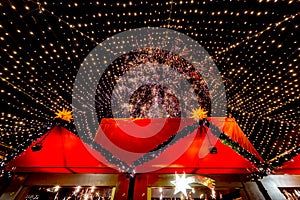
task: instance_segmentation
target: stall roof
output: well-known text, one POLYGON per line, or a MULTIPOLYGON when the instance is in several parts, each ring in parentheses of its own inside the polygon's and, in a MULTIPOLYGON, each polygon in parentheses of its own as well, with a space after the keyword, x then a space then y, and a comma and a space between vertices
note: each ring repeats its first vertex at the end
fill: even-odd
MULTIPOLYGON (((256 166, 250 161, 225 144, 206 127, 199 128, 196 126, 191 132, 179 138, 171 145, 166 146, 166 150, 156 154, 155 159, 148 159, 144 164, 136 166, 136 172, 172 173, 177 172, 208 174, 247 174, 256 171, 256 166), (213 147, 217 147, 217 153, 212 155, 209 151, 213 147), (180 154, 173 156, 177 153, 179 149, 183 149, 180 154)), ((93 149, 73 133, 60 125, 56 125, 35 142, 26 150, 9 163, 8 167, 16 172, 32 172, 37 173, 41 172, 58 173, 118 173, 116 163, 106 161, 111 158, 100 154, 104 151, 97 151, 93 149), (42 142, 42 147, 40 151, 33 151, 31 147, 42 142)), ((182 119, 105 119, 99 126, 112 141, 117 141, 117 145, 127 144, 126 146, 133 149, 126 149, 131 152, 134 149, 143 154, 137 158, 137 160, 145 154, 151 152, 151 148, 159 146, 161 143, 166 144, 166 139, 173 135, 181 133, 185 127, 193 125, 194 119, 187 119, 183 120, 183 127, 177 126, 182 119), (158 123, 163 123, 164 125, 158 134, 151 136, 148 141, 142 134, 147 134, 147 125, 150 120, 156 127, 158 123), (133 132, 130 137, 121 130, 124 126, 133 132), (134 140, 131 138, 138 135, 143 138, 134 140), (140 128, 145 130, 141 133, 140 128)), ((214 118, 214 123, 220 128, 227 126, 228 130, 228 135, 236 140, 242 140, 245 149, 260 158, 258 154, 240 129, 236 128, 237 124, 230 121, 230 123, 222 118, 214 118)), ((98 133, 95 137, 95 142, 110 151, 115 156, 126 161, 122 155, 100 142, 106 141, 98 133)), ((163 144, 160 148, 164 148, 163 144)))
POLYGON ((53 173, 116 173, 115 170, 100 162, 95 156, 101 156, 98 152, 92 149, 87 145, 76 135, 60 125, 56 125, 51 129, 44 135, 36 141, 28 148, 14 159, 8 164, 8 168, 16 172, 30 172, 39 173, 46 172, 53 173), (42 141, 42 149, 39 151, 33 151, 32 147, 42 141))

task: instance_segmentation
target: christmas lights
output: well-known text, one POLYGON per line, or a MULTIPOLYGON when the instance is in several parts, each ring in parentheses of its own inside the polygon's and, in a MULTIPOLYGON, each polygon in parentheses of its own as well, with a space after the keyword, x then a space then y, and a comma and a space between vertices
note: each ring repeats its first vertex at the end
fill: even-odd
MULTIPOLYGON (((296 128, 299 123, 299 43, 298 39, 299 31, 299 1, 290 1, 260 0, 256 2, 238 1, 169 1, 165 2, 155 1, 91 1, 87 2, 67 1, 39 1, 24 0, 15 2, 5 1, 0 3, 0 39, 1 43, 0 58, 0 92, 1 96, 0 129, 0 142, 17 151, 4 150, 6 155, 1 159, 1 169, 12 158, 27 148, 33 141, 41 136, 53 121, 56 111, 64 109, 71 110, 72 88, 80 65, 87 54, 97 45, 107 38, 129 29, 146 26, 170 28, 186 34, 196 40, 207 50, 214 60, 223 78, 226 90, 228 109, 234 116, 244 132, 265 160, 269 160, 283 153, 299 146, 299 129, 296 128)), ((99 121, 103 117, 109 117, 109 107, 106 91, 111 91, 116 80, 128 69, 128 62, 122 66, 116 61, 111 67, 111 76, 102 77, 97 100, 99 107, 99 121)), ((209 108, 209 103, 205 105, 208 95, 216 95, 213 91, 205 92, 205 84, 191 81, 203 96, 204 102, 202 106, 209 108)), ((291 155, 270 163, 276 167, 295 156, 291 155)), ((180 64, 189 64, 183 59, 180 64)), ((232 146, 237 146, 229 141, 225 141, 232 146)), ((186 78, 195 76, 187 73, 186 78)), ((138 49, 135 54, 140 56, 138 49)), ((135 42, 129 38, 128 42, 135 42)), ((94 109, 94 105, 87 105, 94 109)))

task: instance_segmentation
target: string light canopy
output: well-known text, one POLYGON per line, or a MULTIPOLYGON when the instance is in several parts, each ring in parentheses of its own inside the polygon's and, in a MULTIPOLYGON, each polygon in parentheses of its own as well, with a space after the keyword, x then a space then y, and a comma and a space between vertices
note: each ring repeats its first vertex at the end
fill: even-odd
MULTIPOLYGON (((234 116, 244 132, 265 160, 270 160, 286 152, 299 146, 299 128, 296 128, 299 123, 299 23, 299 1, 269 0, 248 1, 244 0, 234 1, 219 0, 213 1, 176 0, 162 2, 145 0, 135 1, 52 1, 21 0, 16 2, 6 1, 0 2, 0 39, 1 43, 0 58, 0 90, 1 96, 0 143, 9 148, 2 151, 9 155, 11 149, 16 149, 15 155, 22 152, 26 147, 43 134, 43 130, 52 122, 57 110, 72 110, 72 89, 79 68, 84 59, 92 49, 107 38, 127 30, 142 27, 159 27, 172 29, 183 33, 197 41, 204 47, 214 60, 222 76, 226 90, 227 110, 234 116)), ((109 116, 107 95, 116 81, 128 68, 116 61, 101 79, 97 95, 99 106, 98 115, 99 119, 109 116)), ((201 93, 204 100, 208 97, 205 84, 198 84, 201 82, 190 81, 201 93)), ((192 79, 196 74, 185 73, 185 77, 192 79)), ((209 106, 205 102, 199 103, 209 111, 209 106)), ((4 156, 2 160, 2 168, 8 158, 4 156)), ((174 118, 179 115, 173 113, 174 118)), ((181 62, 186 65, 186 61, 181 62)))

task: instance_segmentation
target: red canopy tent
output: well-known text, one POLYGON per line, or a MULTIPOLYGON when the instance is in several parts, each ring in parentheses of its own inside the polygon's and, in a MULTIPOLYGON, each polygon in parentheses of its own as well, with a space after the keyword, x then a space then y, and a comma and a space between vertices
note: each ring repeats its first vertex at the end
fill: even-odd
MULTIPOLYGON (((100 126, 101 130, 99 130, 95 138, 95 141, 100 143, 107 138, 116 146, 128 151, 137 152, 148 152, 156 147, 157 145, 162 143, 177 132, 182 130, 185 127, 194 123, 196 120, 189 118, 182 119, 178 118, 173 118, 163 119, 159 118, 151 119, 113 119, 107 118, 102 120, 100 126), (102 131, 105 134, 101 134, 102 131)), ((207 120, 211 122, 215 125, 230 138, 234 141, 239 143, 240 146, 247 150, 252 154, 256 156, 259 160, 263 161, 260 155, 251 143, 238 125, 233 118, 214 117, 207 120)))
MULTIPOLYGON (((257 170, 256 166, 248 160, 240 155, 236 152, 230 147, 224 144, 209 131, 205 136, 200 130, 195 130, 189 137, 193 137, 195 134, 195 138, 192 143, 186 151, 177 159, 170 164, 162 168, 155 171, 155 173, 176 173, 203 174, 249 174, 257 170), (210 143, 211 141, 215 141, 214 147, 217 149, 217 153, 210 153, 211 146, 210 143)), ((161 167, 159 161, 164 160, 168 160, 168 157, 178 148, 184 143, 190 139, 184 138, 183 140, 175 144, 166 150, 158 159, 158 161, 154 160, 147 163, 149 169, 153 169, 161 167)))
MULTIPOLYGON (((142 165, 137 167, 135 171, 139 172, 141 168, 146 168, 157 173, 172 173, 177 172, 209 174, 243 174, 253 172, 256 168, 254 164, 237 153, 230 147, 225 145, 209 131, 197 129, 185 137, 181 138, 175 143, 171 145, 154 159, 149 160, 142 165), (209 151, 212 143, 217 149, 218 154, 210 154, 209 151), (175 159, 173 156, 178 149, 183 149, 182 153, 175 159), (173 160, 167 160, 171 158, 172 156, 173 160), (163 160, 163 164, 159 162, 163 160)), ((61 173, 119 173, 113 167, 113 165, 107 164, 105 157, 84 143, 74 134, 61 126, 57 125, 33 144, 26 150, 9 163, 8 167, 12 168, 17 172, 38 172, 61 173), (40 141, 43 141, 43 148, 39 151, 33 152, 31 147, 40 141)), ((121 148, 125 148, 127 152, 135 151, 139 153, 137 158, 142 156, 188 125, 194 123, 193 119, 134 119, 103 119, 100 124, 100 128, 109 139, 121 148), (162 128, 156 134, 152 134, 151 130, 158 126, 162 128), (125 130, 131 130, 130 136, 125 130), (152 127, 148 127, 151 121, 152 127), (141 139, 136 139, 137 135, 141 139), (181 126, 178 120, 181 120, 181 126)), ((228 124, 223 118, 208 119, 221 129, 227 125, 226 133, 232 140, 243 141, 240 145, 258 158, 262 160, 258 153, 240 129, 236 127, 237 123, 232 123, 228 124)), ((105 142, 104 137, 98 132, 94 140, 97 142, 105 142)), ((116 156, 118 152, 107 148, 109 144, 106 148, 116 156)))
POLYGON ((16 172, 34 172, 39 173, 43 172, 50 173, 116 173, 117 171, 110 167, 100 162, 93 155, 101 157, 100 153, 92 149, 87 145, 81 141, 81 139, 71 132, 60 125, 56 125, 45 134, 22 153, 19 155, 8 164, 8 167, 12 169, 16 172), (32 151, 31 147, 40 142, 42 141, 42 149, 39 151, 32 151))
MULTIPOLYGON (((209 174, 242 174, 250 173, 257 170, 253 163, 241 156, 230 147, 224 144, 208 130, 196 129, 185 137, 179 139, 173 144, 169 146, 165 151, 154 158, 137 167, 135 172, 143 172, 170 173, 179 172, 209 174), (217 148, 218 154, 210 154, 209 151, 213 146, 217 148)), ((100 143, 120 158, 125 156, 128 162, 126 163, 131 163, 164 142, 173 135, 177 133, 187 126, 192 125, 195 121, 189 118, 183 119, 169 118, 171 119, 103 119, 95 139, 96 142, 100 143), (157 127, 161 128, 154 130, 152 129, 157 127), (158 134, 153 134, 154 131, 158 134)), ((242 147, 262 161, 262 159, 259 154, 239 127, 235 121, 226 119, 221 117, 217 117, 207 119, 215 125, 234 141, 238 142, 242 147)))

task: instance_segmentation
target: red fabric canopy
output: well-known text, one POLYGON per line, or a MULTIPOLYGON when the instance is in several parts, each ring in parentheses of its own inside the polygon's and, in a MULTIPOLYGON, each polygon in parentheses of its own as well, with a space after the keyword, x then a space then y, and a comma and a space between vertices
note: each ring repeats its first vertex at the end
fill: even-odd
POLYGON ((56 125, 47 133, 31 145, 29 148, 19 155, 8 164, 8 168, 10 168, 17 172, 40 172, 63 173, 116 173, 117 171, 100 162, 93 155, 101 157, 100 153, 94 150, 89 147, 84 143, 76 135, 64 128, 58 125, 56 125), (31 147, 43 140, 42 150, 33 152, 31 147))
MULTIPOLYGON (((195 130, 192 134, 181 140, 177 143, 171 146, 156 159, 147 163, 140 168, 151 170, 156 170, 155 173, 180 173, 211 174, 248 174, 258 170, 255 165, 237 153, 230 147, 225 145, 209 131, 206 133, 200 130, 195 130), (177 159, 170 164, 162 167, 161 163, 166 163, 172 154, 179 148, 185 145, 186 143, 191 141, 190 138, 194 138, 192 143, 186 151, 177 159), (209 150, 213 147, 217 147, 217 154, 211 154, 209 150), (210 144, 214 144, 213 146, 210 144)), ((139 166, 136 170, 139 171, 139 166)))
MULTIPOLYGON (((170 173, 182 171, 189 173, 230 174, 250 173, 256 171, 256 167, 248 160, 244 158, 229 147, 221 143, 219 139, 214 136, 210 131, 206 134, 207 130, 191 130, 194 132, 183 138, 179 138, 175 143, 171 145, 161 154, 150 160, 145 154, 169 139, 169 138, 195 122, 193 119, 103 119, 97 134, 94 140, 110 150, 113 154, 122 159, 128 164, 140 159, 141 161, 146 160, 144 164, 137 167, 135 172, 153 172, 154 170, 158 173, 170 173), (208 150, 214 146, 218 148, 218 154, 210 154, 208 150)), ((235 121, 226 120, 220 117, 207 119, 221 129, 233 140, 237 142, 242 142, 241 146, 261 160, 262 160, 259 154, 239 127, 235 121)))
POLYGON ((293 159, 289 161, 284 163, 279 169, 275 170, 275 174, 291 174, 300 175, 300 155, 297 155, 297 156, 293 158, 293 159))
MULTIPOLYGON (((163 119, 159 118, 153 119, 102 119, 99 130, 95 138, 95 141, 102 145, 119 157, 123 157, 123 150, 130 152, 140 153, 137 155, 132 155, 132 158, 128 158, 128 160, 135 160, 142 153, 149 152, 167 140, 173 135, 180 131, 185 127, 194 123, 195 123, 194 119, 188 118, 182 119, 174 118, 163 119)), ((207 119, 212 123, 218 127, 223 132, 234 141, 238 142, 242 147, 262 161, 264 161, 235 121, 228 118, 217 117, 207 119)))
POLYGON ((254 147, 250 142, 237 123, 234 118, 225 118, 225 120, 221 128, 222 132, 223 132, 228 136, 234 141, 238 142, 240 146, 247 150, 254 155, 259 159, 262 161, 263 161, 262 157, 260 155, 254 147))
MULTIPOLYGON (((251 162, 244 158, 229 147, 221 143, 219 139, 212 134, 209 130, 203 129, 197 129, 187 136, 180 138, 161 153, 153 159, 144 159, 147 161, 136 168, 136 172, 143 172, 170 173, 179 172, 209 174, 243 174, 252 172, 257 169, 251 162), (214 146, 217 148, 218 154, 210 154, 209 151, 214 146)), ((34 143, 26 150, 9 163, 8 167, 13 168, 17 172, 38 172, 61 173, 119 173, 113 167, 100 153, 92 149, 84 143, 75 135, 61 126, 56 126, 34 143), (43 142, 43 147, 40 151, 32 152, 31 147, 41 141, 43 142)), ((172 136, 186 127, 194 123, 194 119, 102 119, 95 141, 102 145, 114 155, 130 165, 132 161, 144 158, 145 154, 164 142, 172 136), (120 149, 125 151, 126 159, 123 158, 124 154, 119 154, 120 149)), ((226 134, 233 139, 243 142, 242 146, 255 155, 260 158, 260 156, 248 140, 236 123, 227 124, 226 134)), ((208 119, 222 130, 226 122, 223 118, 208 119)))

